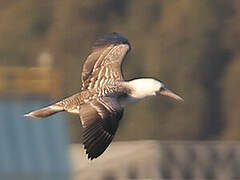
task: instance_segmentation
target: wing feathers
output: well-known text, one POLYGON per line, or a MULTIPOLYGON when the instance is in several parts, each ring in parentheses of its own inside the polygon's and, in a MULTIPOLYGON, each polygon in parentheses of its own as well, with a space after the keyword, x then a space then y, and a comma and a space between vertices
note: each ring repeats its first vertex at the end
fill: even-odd
POLYGON ((123 78, 121 70, 121 65, 125 56, 130 50, 131 49, 130 44, 127 39, 119 34, 115 33, 111 33, 113 34, 106 35, 100 38, 95 42, 92 53, 88 56, 85 62, 83 67, 82 78, 82 90, 95 88, 102 84, 106 85, 107 83, 105 82, 113 82, 118 80, 122 80, 123 78), (112 72, 107 76, 106 77, 107 72, 112 72))
POLYGON ((112 136, 106 135, 106 134, 103 136, 99 137, 97 142, 95 142, 97 143, 92 145, 94 146, 90 147, 89 152, 89 156, 91 159, 96 158, 102 154, 106 149, 108 147, 112 140, 112 136))
POLYGON ((118 102, 114 98, 106 97, 105 98, 97 99, 91 101, 79 107, 80 117, 82 124, 84 128, 83 135, 83 143, 89 158, 92 159, 97 157, 103 153, 110 144, 117 129, 118 125, 118 121, 121 119, 123 111, 118 102))
POLYGON ((99 120, 100 120, 101 117, 100 116, 95 108, 90 104, 83 104, 85 105, 81 105, 79 110, 80 112, 80 118, 82 125, 84 128, 88 126, 94 122, 94 121, 99 120))
POLYGON ((90 128, 89 128, 84 129, 83 136, 84 140, 83 142, 85 150, 86 148, 86 153, 88 154, 88 158, 91 159, 96 158, 103 153, 111 142, 113 138, 113 135, 111 135, 105 131, 103 129, 99 122, 98 124, 97 122, 93 124, 92 124, 90 128), (89 130, 90 129, 90 132, 89 130))
POLYGON ((89 77, 93 71, 94 68, 95 70, 99 67, 102 60, 107 55, 112 48, 113 46, 114 45, 110 46, 104 49, 103 48, 101 49, 96 50, 91 53, 87 58, 86 62, 84 64, 82 74, 82 79, 84 85, 84 81, 86 81, 89 77))
POLYGON ((103 131, 100 130, 93 134, 92 139, 88 141, 84 144, 86 151, 87 155, 88 153, 88 158, 92 159, 95 158, 96 158, 104 152, 111 142, 113 138, 113 136, 103 131))

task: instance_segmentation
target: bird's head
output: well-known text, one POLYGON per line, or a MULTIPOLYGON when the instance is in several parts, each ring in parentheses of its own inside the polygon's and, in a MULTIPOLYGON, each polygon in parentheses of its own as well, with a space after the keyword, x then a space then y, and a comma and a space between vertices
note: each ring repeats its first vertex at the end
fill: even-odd
POLYGON ((183 101, 183 99, 178 95, 171 91, 166 87, 164 83, 156 79, 150 78, 138 78, 140 79, 136 79, 129 82, 129 84, 134 90, 133 96, 134 96, 137 98, 141 99, 148 96, 152 96, 160 94, 161 95, 168 96, 174 99, 179 101, 183 101))

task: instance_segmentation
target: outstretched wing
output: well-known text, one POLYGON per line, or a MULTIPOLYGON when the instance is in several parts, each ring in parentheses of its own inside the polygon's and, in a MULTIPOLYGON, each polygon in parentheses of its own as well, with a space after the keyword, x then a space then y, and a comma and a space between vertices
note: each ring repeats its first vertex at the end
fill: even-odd
POLYGON ((82 77, 82 90, 97 88, 95 87, 102 87, 105 85, 113 83, 115 81, 124 79, 121 70, 122 61, 126 55, 130 50, 130 44, 126 38, 117 33, 113 33, 100 37, 94 44, 92 52, 87 58, 83 66, 82 77))
POLYGON ((123 112, 123 107, 122 109, 118 102, 115 98, 107 97, 101 97, 103 98, 93 100, 88 102, 89 103, 84 104, 79 107, 80 118, 82 125, 84 129, 83 134, 83 143, 89 158, 92 159, 96 158, 104 152, 111 142, 113 138, 118 127, 118 121, 122 118, 123 112))

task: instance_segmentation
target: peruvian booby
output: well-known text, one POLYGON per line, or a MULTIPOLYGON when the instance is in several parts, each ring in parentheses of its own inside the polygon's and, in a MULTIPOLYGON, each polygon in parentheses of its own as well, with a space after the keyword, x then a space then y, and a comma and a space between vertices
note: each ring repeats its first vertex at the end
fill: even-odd
POLYGON ((121 67, 123 61, 125 57, 131 49, 128 39, 117 33, 112 33, 103 36, 96 40, 91 53, 87 58, 83 66, 82 77, 82 90, 78 93, 73 95, 47 107, 25 114, 26 117, 44 118, 59 112, 65 111, 70 113, 79 114, 81 123, 84 129, 83 132, 83 144, 89 159, 93 159, 98 157, 104 152, 111 142, 115 134, 119 124, 119 122, 123 115, 124 107, 129 104, 136 102, 148 96, 154 96, 158 94, 168 96, 180 101, 184 100, 182 98, 166 88, 166 87, 161 81, 151 78, 141 78, 128 81, 125 81, 122 74, 121 67))

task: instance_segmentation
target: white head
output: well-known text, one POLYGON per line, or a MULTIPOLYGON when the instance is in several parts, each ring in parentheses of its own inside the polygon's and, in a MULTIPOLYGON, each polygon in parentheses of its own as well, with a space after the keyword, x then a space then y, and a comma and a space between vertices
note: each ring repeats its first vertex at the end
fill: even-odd
POLYGON ((182 98, 166 88, 166 87, 161 81, 151 78, 138 78, 140 79, 135 79, 127 83, 133 91, 131 95, 133 98, 140 99, 150 96, 154 96, 158 94, 159 94, 171 97, 177 100, 183 100, 182 98))

